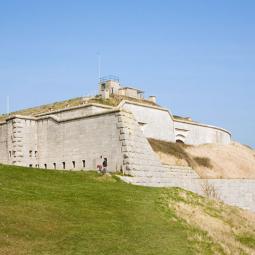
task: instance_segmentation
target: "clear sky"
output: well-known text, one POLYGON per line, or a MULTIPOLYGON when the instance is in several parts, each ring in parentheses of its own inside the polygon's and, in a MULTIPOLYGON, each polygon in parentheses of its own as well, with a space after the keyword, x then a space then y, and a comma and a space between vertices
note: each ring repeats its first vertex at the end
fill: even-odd
POLYGON ((124 84, 144 89, 148 95, 157 95, 160 104, 169 108, 174 114, 190 116, 195 120, 223 127, 231 131, 235 140, 255 147, 255 1, 251 0, 161 0, 92 1, 80 0, 0 0, 0 113, 6 112, 6 96, 10 95, 11 111, 78 96, 96 93, 97 79, 97 54, 100 53, 102 58, 102 75, 118 75, 124 84))

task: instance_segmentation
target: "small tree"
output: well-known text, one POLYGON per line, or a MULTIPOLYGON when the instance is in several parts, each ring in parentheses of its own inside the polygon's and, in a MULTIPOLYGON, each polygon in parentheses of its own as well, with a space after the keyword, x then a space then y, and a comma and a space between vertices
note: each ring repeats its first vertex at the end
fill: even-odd
POLYGON ((203 193, 206 197, 217 200, 220 200, 220 196, 215 187, 206 180, 207 181, 205 181, 201 184, 203 193))

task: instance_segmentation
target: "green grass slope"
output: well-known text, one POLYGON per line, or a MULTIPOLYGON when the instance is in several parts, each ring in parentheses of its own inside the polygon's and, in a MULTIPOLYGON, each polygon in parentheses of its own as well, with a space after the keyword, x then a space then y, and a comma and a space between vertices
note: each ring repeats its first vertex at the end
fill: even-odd
POLYGON ((252 231, 251 218, 247 218, 240 210, 210 201, 180 189, 163 189, 139 187, 126 184, 111 176, 101 176, 95 173, 51 171, 5 166, 0 166, 0 255, 49 254, 58 255, 72 254, 105 255, 132 255, 199 254, 252 254, 255 238, 252 231), (223 212, 229 215, 234 214, 240 221, 233 223, 222 222, 234 227, 239 226, 239 230, 235 232, 231 241, 230 253, 221 242, 214 238, 215 232, 211 233, 209 227, 203 228, 198 222, 189 220, 189 214, 196 213, 219 220, 224 216, 223 212))

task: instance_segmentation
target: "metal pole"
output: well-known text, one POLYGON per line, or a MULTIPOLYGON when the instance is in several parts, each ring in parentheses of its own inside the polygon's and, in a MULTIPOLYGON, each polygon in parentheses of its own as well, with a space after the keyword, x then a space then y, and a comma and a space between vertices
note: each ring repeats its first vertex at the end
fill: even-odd
POLYGON ((8 116, 10 113, 10 98, 8 95, 6 98, 6 112, 8 116))
POLYGON ((96 54, 98 55, 98 81, 100 84, 101 72, 101 54, 100 53, 96 54))

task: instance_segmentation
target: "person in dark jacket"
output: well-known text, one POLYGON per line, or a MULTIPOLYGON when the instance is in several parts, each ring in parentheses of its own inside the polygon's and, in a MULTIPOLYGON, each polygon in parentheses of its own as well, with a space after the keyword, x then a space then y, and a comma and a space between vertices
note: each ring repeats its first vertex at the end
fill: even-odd
POLYGON ((106 173, 107 171, 108 161, 107 163, 107 158, 104 158, 103 165, 103 173, 106 173))

